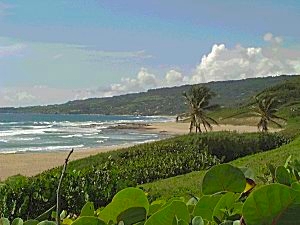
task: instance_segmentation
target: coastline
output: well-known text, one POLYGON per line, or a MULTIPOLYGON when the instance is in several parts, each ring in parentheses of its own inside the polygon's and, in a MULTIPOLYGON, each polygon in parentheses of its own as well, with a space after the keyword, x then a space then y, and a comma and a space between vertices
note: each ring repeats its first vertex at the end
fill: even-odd
MULTIPOLYGON (((0 181, 4 181, 8 177, 19 174, 27 176, 33 176, 38 174, 46 170, 59 166, 63 165, 65 159, 70 149, 65 151, 43 152, 28 152, 1 154, 0 152, 0 181)), ((187 134, 189 130, 189 123, 163 122, 159 122, 150 124, 137 128, 131 128, 134 129, 141 129, 146 132, 151 132, 161 134, 165 134, 169 136, 174 136, 178 135, 187 134)), ((128 143, 126 144, 118 145, 101 147, 97 148, 75 149, 74 153, 71 156, 70 161, 75 160, 83 158, 100 153, 105 152, 116 150, 132 146, 137 143, 128 143)), ((221 125, 213 127, 213 131, 221 131, 228 130, 226 131, 247 132, 257 132, 257 126, 248 126, 244 125, 240 126, 235 125, 221 124, 221 125)), ((271 133, 272 132, 280 131, 280 129, 271 129, 271 133)))

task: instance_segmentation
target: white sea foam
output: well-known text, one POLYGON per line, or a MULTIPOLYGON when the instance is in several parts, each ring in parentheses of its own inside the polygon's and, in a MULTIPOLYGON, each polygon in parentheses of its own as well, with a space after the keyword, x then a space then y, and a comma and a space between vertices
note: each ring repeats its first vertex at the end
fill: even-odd
POLYGON ((77 137, 81 137, 84 135, 80 134, 72 134, 68 135, 64 135, 59 137, 66 138, 70 138, 77 137))
POLYGON ((37 147, 33 147, 17 148, 13 150, 7 149, 1 149, 0 152, 6 154, 12 153, 25 152, 37 152, 54 151, 69 150, 73 148, 75 149, 78 148, 82 148, 85 146, 83 145, 70 145, 68 146, 53 146, 37 147))
POLYGON ((1 131, 0 133, 0 137, 16 136, 21 135, 39 134, 43 134, 45 130, 46 129, 33 130, 35 129, 30 130, 32 129, 28 130, 18 129, 19 130, 15 130, 1 131))

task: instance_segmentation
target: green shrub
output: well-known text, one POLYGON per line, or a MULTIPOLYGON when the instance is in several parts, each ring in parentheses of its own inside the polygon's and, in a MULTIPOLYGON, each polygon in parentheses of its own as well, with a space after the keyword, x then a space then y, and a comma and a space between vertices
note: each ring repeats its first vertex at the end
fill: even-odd
MULTIPOLYGON (((70 212, 78 213, 87 200, 94 202, 96 207, 104 206, 108 204, 116 193, 126 187, 132 186, 191 172, 207 169, 214 165, 219 164, 222 157, 227 161, 249 154, 277 147, 287 141, 276 134, 242 134, 227 132, 218 132, 216 133, 207 133, 199 135, 194 134, 181 136, 156 142, 139 145, 127 148, 122 150, 101 154, 76 161, 70 163, 68 171, 65 176, 62 189, 62 204, 64 208, 70 212)), ((44 172, 37 176, 29 178, 22 177, 11 180, 5 183, 0 189, 0 208, 3 215, 10 218, 18 216, 25 218, 29 217, 33 218, 41 214, 45 209, 50 208, 55 205, 55 200, 56 191, 61 169, 57 168, 44 172)))

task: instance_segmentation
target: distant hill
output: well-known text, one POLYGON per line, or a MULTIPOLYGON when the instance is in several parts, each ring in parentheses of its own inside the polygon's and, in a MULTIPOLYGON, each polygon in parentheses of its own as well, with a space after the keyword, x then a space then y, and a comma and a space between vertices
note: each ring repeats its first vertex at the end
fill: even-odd
MULTIPOLYGON (((101 98, 93 98, 81 100, 70 101, 64 104, 60 104, 44 106, 37 106, 17 108, 0 108, 0 112, 21 112, 44 113, 86 114, 116 114, 123 115, 127 114, 146 115, 174 115, 186 111, 186 107, 182 95, 183 92, 188 90, 192 85, 184 85, 184 86, 165 88, 151 89, 146 92, 137 93, 111 97, 101 98)), ((271 88, 276 85, 282 85, 284 81, 288 81, 292 79, 299 79, 300 75, 295 76, 287 75, 282 75, 282 76, 258 78, 251 78, 242 80, 226 81, 210 82, 202 85, 206 86, 216 93, 216 97, 212 98, 212 103, 220 105, 220 107, 234 107, 239 106, 246 102, 251 97, 261 92, 267 88, 271 88)))

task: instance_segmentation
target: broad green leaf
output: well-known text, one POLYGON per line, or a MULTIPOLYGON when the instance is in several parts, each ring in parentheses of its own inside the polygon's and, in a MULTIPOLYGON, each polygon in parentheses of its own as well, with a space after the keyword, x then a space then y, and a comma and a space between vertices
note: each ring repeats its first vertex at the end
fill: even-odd
POLYGON ((23 225, 23 220, 20 218, 16 218, 12 221, 11 225, 23 225))
POLYGON ((67 215, 67 211, 65 210, 63 210, 60 214, 60 218, 61 220, 65 219, 67 215))
POLYGON ((268 163, 267 166, 270 172, 273 179, 275 179, 275 166, 274 168, 273 164, 268 163))
POLYGON ((106 225, 106 223, 100 219, 96 217, 92 216, 82 216, 84 217, 80 217, 73 222, 72 225, 106 225))
POLYGON ((276 172, 275 173, 276 179, 278 182, 279 183, 289 186, 291 185, 292 181, 291 176, 287 170, 284 166, 280 166, 276 168, 276 172))
POLYGON ((57 225, 55 222, 46 220, 44 221, 40 222, 36 225, 57 225))
POLYGON ((233 225, 240 225, 240 220, 237 220, 233 222, 233 225))
POLYGON ((202 196, 199 201, 195 207, 193 214, 193 216, 200 216, 204 219, 210 221, 212 221, 213 212, 215 207, 222 196, 223 195, 215 195, 209 196, 211 195, 204 195, 206 196, 202 196))
POLYGON ((81 211, 80 216, 94 216, 94 210, 95 212, 94 205, 92 202, 87 202, 83 207, 81 211))
POLYGON ((221 197, 214 209, 213 214, 213 218, 217 218, 219 221, 223 221, 228 218, 225 217, 227 216, 231 216, 230 210, 232 212, 234 212, 234 205, 236 201, 239 197, 239 194, 235 194, 231 192, 229 192, 227 193, 221 197))
POLYGON ((285 162, 284 167, 287 168, 287 167, 291 161, 292 156, 290 155, 285 162))
POLYGON ((148 216, 150 216, 162 208, 166 203, 166 201, 164 200, 157 200, 153 202, 152 202, 149 208, 149 211, 148 216))
POLYGON ((202 188, 202 193, 208 195, 226 191, 235 192, 239 192, 239 193, 243 192, 246 185, 246 179, 242 171, 239 169, 228 164, 222 164, 213 167, 209 170, 206 173, 203 179, 202 188))
POLYGON ((193 218, 192 221, 192 225, 204 225, 204 221, 201 216, 197 216, 193 218))
POLYGON ((145 225, 173 225, 174 219, 182 220, 188 223, 190 219, 190 216, 187 207, 185 203, 181 201, 176 200, 169 204, 165 207, 152 215, 146 222, 145 225))
POLYGON ((121 221, 123 221, 124 225, 128 225, 135 224, 142 221, 146 220, 147 216, 147 213, 145 208, 143 207, 132 207, 134 208, 130 208, 124 211, 120 214, 118 215, 117 220, 118 224, 121 221))
POLYGON ((193 197, 190 199, 189 200, 186 204, 188 208, 189 213, 192 214, 192 212, 193 212, 195 207, 199 200, 198 198, 194 197, 193 197))
POLYGON ((62 224, 65 225, 71 225, 73 222, 73 220, 69 218, 65 218, 64 220, 63 218, 62 224))
POLYGON ((0 225, 10 225, 10 223, 8 219, 6 218, 0 218, 0 225))
POLYGON ((219 224, 221 225, 233 225, 233 221, 225 221, 221 223, 219 224))
POLYGON ((189 225, 186 221, 182 220, 179 220, 177 223, 177 225, 189 225))
POLYGON ((300 182, 295 182, 294 183, 293 182, 291 186, 294 190, 299 191, 300 191, 300 182))
POLYGON ((244 204, 243 209, 243 216, 247 225, 258 225, 256 224, 265 225, 293 225, 300 224, 300 192, 296 191, 289 187, 281 184, 270 184, 257 189, 252 192, 247 199, 244 204))
POLYGON ((99 214, 100 218, 107 223, 111 220, 114 222, 117 222, 117 216, 122 212, 130 208, 135 207, 141 207, 145 208, 145 209, 148 214, 149 208, 149 203, 145 194, 143 191, 137 188, 126 188, 117 193, 114 197, 111 203, 106 206, 99 214))
POLYGON ((28 221, 24 222, 24 225, 36 225, 40 222, 37 220, 26 220, 28 221))
POLYGON ((255 175, 254 171, 250 168, 244 167, 240 167, 242 168, 239 168, 244 174, 245 177, 253 180, 254 182, 255 180, 255 175))

